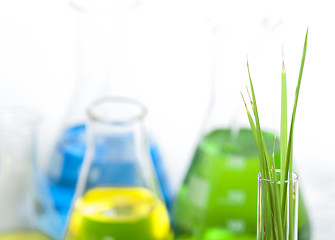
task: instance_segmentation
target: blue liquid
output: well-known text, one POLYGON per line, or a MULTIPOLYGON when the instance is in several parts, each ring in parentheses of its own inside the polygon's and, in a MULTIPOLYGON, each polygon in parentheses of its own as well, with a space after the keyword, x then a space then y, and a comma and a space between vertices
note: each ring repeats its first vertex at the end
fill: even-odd
MULTIPOLYGON (((49 175, 48 173, 50 191, 57 211, 62 219, 62 225, 65 229, 67 215, 70 209, 72 198, 73 198, 80 169, 86 150, 86 138, 85 134, 86 130, 85 125, 77 125, 66 130, 61 137, 56 147, 55 155, 49 168, 49 175)), ((143 180, 138 177, 139 166, 136 165, 134 159, 135 155, 133 151, 133 136, 129 134, 115 137, 104 137, 101 139, 96 139, 97 144, 94 158, 87 184, 88 187, 92 186, 108 184, 123 185, 131 185, 133 184, 142 185, 143 180), (117 163, 111 163, 110 159, 118 159, 117 163)), ((170 190, 162 163, 162 160, 157 145, 151 144, 149 149, 158 180, 165 200, 168 207, 170 206, 171 198, 170 190)))

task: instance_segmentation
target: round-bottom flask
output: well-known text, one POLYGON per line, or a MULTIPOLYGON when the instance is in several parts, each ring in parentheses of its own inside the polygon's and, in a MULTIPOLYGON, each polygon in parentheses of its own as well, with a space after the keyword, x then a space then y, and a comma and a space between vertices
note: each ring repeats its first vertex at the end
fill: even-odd
POLYGON ((121 240, 137 239, 146 240, 167 240, 172 238, 167 208, 161 198, 161 191, 155 176, 150 158, 148 145, 144 128, 144 118, 146 114, 145 108, 139 103, 133 100, 125 98, 104 98, 95 102, 88 110, 89 121, 88 125, 88 146, 76 190, 76 196, 68 224, 65 240, 87 240, 91 239, 102 240, 108 239, 121 240))

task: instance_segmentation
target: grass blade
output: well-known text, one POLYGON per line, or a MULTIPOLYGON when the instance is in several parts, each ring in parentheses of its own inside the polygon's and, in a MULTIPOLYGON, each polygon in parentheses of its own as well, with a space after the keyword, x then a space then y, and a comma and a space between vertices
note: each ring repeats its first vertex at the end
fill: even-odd
POLYGON ((248 108, 244 98, 243 94, 241 93, 242 98, 244 102, 246 110, 248 117, 248 118, 251 128, 253 134, 256 142, 257 147, 258 145, 258 141, 256 129, 254 122, 248 108))
MULTIPOLYGON (((280 137, 280 168, 281 172, 280 179, 283 182, 285 179, 285 171, 287 171, 286 164, 287 142, 287 95, 286 78, 286 74, 284 61, 283 59, 282 66, 282 71, 281 88, 282 86, 281 93, 281 116, 280 137)), ((287 209, 286 202, 284 196, 284 192, 287 188, 287 184, 282 182, 280 188, 282 205, 281 212, 282 219, 286 219, 286 215, 287 209)), ((284 229, 286 229, 286 222, 284 222, 284 229)))
MULTIPOLYGON (((289 137, 287 151, 285 167, 286 167, 285 172, 285 179, 292 179, 292 172, 293 166, 292 168, 293 148, 293 132, 295 120, 297 106, 300 88, 303 71, 305 61, 307 46, 308 32, 308 28, 307 30, 304 45, 302 58, 300 68, 298 81, 295 94, 295 99, 294 104, 291 121, 289 137)), ((292 220, 293 214, 292 199, 290 199, 289 204, 290 204, 289 209, 289 213, 290 221, 292 220)), ((287 184, 286 186, 283 193, 283 199, 282 205, 283 209, 286 205, 286 201, 285 203, 284 199, 286 199, 287 193, 287 184)), ((290 196, 292 196, 292 189, 290 186, 289 191, 290 196)), ((288 235, 293 236, 293 232, 291 230, 288 235)))
MULTIPOLYGON (((290 130, 289 139, 287 150, 286 164, 286 168, 290 168, 291 169, 292 167, 290 163, 292 158, 293 146, 293 132, 295 120, 297 106, 299 93, 300 89, 301 82, 302 76, 305 60, 307 45, 308 33, 308 29, 307 29, 304 46, 300 69, 297 87, 296 88, 295 98, 293 110, 292 114, 290 130)), ((287 173, 286 180, 288 176, 288 170, 287 173)))
POLYGON ((258 151, 259 149, 259 155, 260 159, 263 163, 264 168, 262 174, 263 178, 271 179, 271 174, 269 166, 268 155, 263 135, 261 130, 260 123, 258 115, 258 111, 257 106, 254 89, 251 77, 248 60, 247 61, 247 66, 249 79, 252 96, 252 106, 255 119, 257 136, 259 146, 258 151))
MULTIPOLYGON (((282 87, 281 96, 281 118, 280 139, 280 167, 282 174, 286 169, 285 165, 286 161, 285 162, 287 150, 287 95, 286 78, 286 74, 284 62, 283 60, 282 67, 282 79, 281 83, 282 87)), ((281 175, 281 181, 285 180, 284 179, 284 175, 281 175)))
MULTIPOLYGON (((294 104, 291 121, 289 137, 287 150, 285 167, 286 165, 285 174, 285 179, 292 178, 292 165, 293 145, 293 132, 295 120, 296 111, 301 82, 304 65, 307 47, 308 32, 308 28, 307 30, 304 45, 303 52, 300 69, 297 87, 296 88, 295 99, 294 104)), ((284 191, 285 195, 287 191, 284 191)))
MULTIPOLYGON (((275 180, 271 173, 269 157, 267 151, 263 135, 261 130, 256 100, 255 96, 254 89, 250 73, 249 64, 247 60, 247 66, 250 85, 252 96, 252 104, 254 116, 255 117, 257 137, 259 145, 258 146, 260 161, 263 166, 263 170, 265 170, 261 172, 263 178, 275 180)), ((280 209, 280 201, 278 193, 276 186, 269 184, 269 191, 270 207, 271 211, 274 215, 274 223, 275 231, 274 231, 277 235, 277 239, 284 239, 280 209)))
MULTIPOLYGON (((257 131, 252 117, 250 113, 246 103, 243 95, 241 91, 241 94, 246 110, 250 126, 256 143, 257 149, 259 149, 259 143, 257 131)), ((260 161, 260 167, 262 173, 264 170, 264 166, 263 161, 260 161)), ((250 99, 250 94, 249 97, 250 99)))

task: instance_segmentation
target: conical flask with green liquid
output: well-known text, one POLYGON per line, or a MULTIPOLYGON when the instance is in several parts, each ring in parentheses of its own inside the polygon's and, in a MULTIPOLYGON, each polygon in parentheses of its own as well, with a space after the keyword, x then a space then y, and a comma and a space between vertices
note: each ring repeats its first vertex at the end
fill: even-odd
MULTIPOLYGON (((255 240, 257 232, 257 176, 260 171, 258 153, 241 98, 240 91, 245 88, 239 83, 248 81, 248 77, 245 54, 245 49, 241 47, 243 37, 252 42, 250 35, 244 36, 237 32, 231 32, 227 34, 223 31, 214 29, 214 68, 212 101, 200 141, 199 141, 184 180, 177 194, 173 210, 173 217, 176 239, 181 240, 255 240)), ((278 99, 280 104, 280 77, 282 53, 281 43, 276 42, 269 43, 271 33, 256 36, 255 41, 259 47, 253 47, 253 51, 248 51, 249 62, 258 62, 252 66, 257 71, 257 65, 263 66, 254 76, 254 82, 259 81, 256 75, 262 79, 262 73, 266 72, 266 81, 260 82, 266 87, 273 87, 274 91, 270 91, 265 94, 272 94, 274 100, 278 99), (276 61, 268 61, 279 57, 278 71, 265 64, 276 65, 276 61), (269 51, 277 46, 278 51, 269 51), (258 50, 263 48, 262 53, 258 50)), ((277 103, 259 106, 263 126, 265 142, 269 150, 272 151, 276 133, 280 126, 280 119, 270 115, 279 109, 277 103)), ((300 193, 299 200, 298 233, 298 240, 307 240, 311 239, 309 218, 302 194, 300 193)), ((275 158, 279 161, 279 138, 275 145, 275 158)), ((264 97, 257 92, 258 98, 271 99, 268 96, 264 97)))

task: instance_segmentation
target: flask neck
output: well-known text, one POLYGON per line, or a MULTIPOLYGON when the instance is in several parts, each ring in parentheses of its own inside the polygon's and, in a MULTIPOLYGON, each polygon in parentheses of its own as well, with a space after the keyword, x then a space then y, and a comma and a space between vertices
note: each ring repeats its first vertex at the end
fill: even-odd
POLYGON ((215 129, 222 128, 233 128, 237 127, 244 116, 243 114, 244 108, 240 93, 243 83, 247 76, 245 56, 244 48, 240 45, 233 42, 235 37, 228 32, 226 32, 214 26, 212 34, 212 55, 213 67, 211 79, 212 83, 211 90, 211 97, 210 104, 204 128, 205 132, 209 132, 215 129))
POLYGON ((75 88, 72 97, 67 114, 67 125, 74 125, 82 122, 86 119, 85 110, 97 98, 110 95, 112 90, 120 93, 116 82, 123 82, 129 78, 129 71, 126 56, 126 46, 125 36, 128 28, 127 25, 132 12, 135 7, 135 1, 131 0, 127 1, 106 1, 102 0, 96 1, 80 1, 72 0, 71 3, 74 9, 76 24, 76 49, 77 63, 75 88))
POLYGON ((139 158, 146 157, 144 151, 147 144, 147 140, 145 135, 143 119, 132 120, 128 122, 117 122, 113 123, 99 119, 93 119, 90 117, 87 127, 87 139, 88 147, 92 150, 94 155, 99 155, 100 161, 111 162, 135 162, 139 158))
POLYGON ((259 110, 262 128, 265 130, 278 131, 280 116, 278 116, 278 111, 280 113, 281 76, 282 64, 282 47, 280 35, 283 29, 281 27, 269 30, 260 25, 251 31, 249 29, 245 34, 242 30, 236 31, 225 29, 213 28, 212 43, 213 66, 211 104, 210 108, 204 129, 208 132, 218 128, 231 128, 237 131, 241 128, 250 128, 250 126, 241 94, 243 93, 245 100, 249 106, 249 111, 251 111, 250 100, 252 97, 248 72, 247 61, 249 62, 251 76, 258 100, 257 103, 259 110))
POLYGON ((88 145, 80 177, 80 182, 77 194, 80 194, 96 186, 101 185, 115 187, 144 187, 156 192, 161 196, 157 183, 149 153, 149 148, 144 123, 146 112, 145 107, 138 102, 129 98, 115 97, 103 98, 93 103, 87 112, 89 119, 87 126, 87 141, 88 145))

